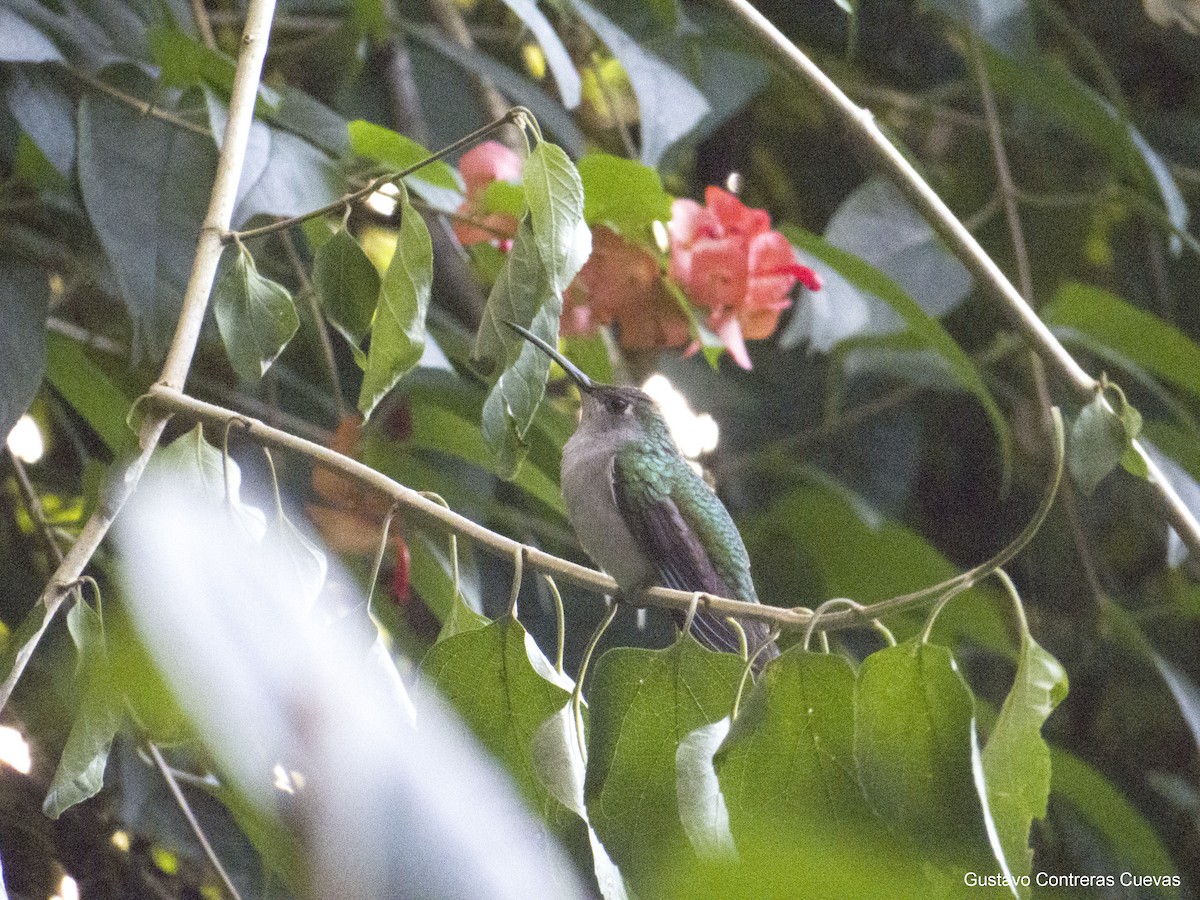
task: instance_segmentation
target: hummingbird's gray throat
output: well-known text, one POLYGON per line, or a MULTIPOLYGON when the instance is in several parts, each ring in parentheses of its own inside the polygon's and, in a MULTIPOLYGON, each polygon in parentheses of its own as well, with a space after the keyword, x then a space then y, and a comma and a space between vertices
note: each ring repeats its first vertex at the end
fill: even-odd
MULTIPOLYGON (((746 602, 758 602, 743 541, 726 508, 679 451, 655 402, 640 389, 596 383, 542 338, 511 322, 507 325, 558 363, 582 391, 581 423, 562 449, 561 487, 567 515, 584 549, 617 583, 621 595, 634 600, 648 588, 657 585, 689 592, 699 591, 746 602)), ((763 647, 756 660, 756 670, 779 653, 764 621, 743 619, 736 626, 724 617, 699 611, 692 621, 692 634, 710 649, 739 652, 744 638, 749 654, 763 647)))

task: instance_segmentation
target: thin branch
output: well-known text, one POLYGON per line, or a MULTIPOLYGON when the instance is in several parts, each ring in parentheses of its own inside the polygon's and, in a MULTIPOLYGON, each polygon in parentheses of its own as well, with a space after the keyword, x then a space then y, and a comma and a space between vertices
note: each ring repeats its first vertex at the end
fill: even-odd
MULTIPOLYGON (((274 0, 250 0, 229 106, 229 113, 209 206, 200 235, 177 326, 158 384, 177 390, 182 389, 192 361, 222 250, 221 236, 229 227, 241 174, 274 8, 274 0)), ((126 501, 133 495, 170 414, 151 411, 140 426, 140 453, 127 462, 116 465, 101 494, 101 500, 37 601, 44 607, 42 625, 21 650, 0 686, 0 710, 5 706, 30 657, 70 589, 77 582, 126 501)))
POLYGON ((477 141, 503 125, 518 123, 532 115, 523 107, 515 106, 495 120, 432 154, 419 162, 398 172, 386 174, 375 179, 362 188, 346 194, 334 202, 300 215, 280 220, 268 225, 242 231, 224 231, 221 236, 222 242, 242 241, 290 228, 305 221, 330 214, 367 198, 387 184, 395 182, 418 171, 425 166, 477 141))
POLYGON ((166 782, 171 793, 210 862, 229 893, 236 900, 242 900, 239 893, 219 859, 175 778, 174 772, 167 764, 156 744, 149 741, 148 746, 151 757, 166 782))
MULTIPOLYGON (((615 581, 606 574, 568 561, 495 532, 455 512, 433 500, 348 457, 235 412, 186 395, 157 384, 139 402, 182 418, 223 428, 234 422, 248 438, 259 444, 297 453, 378 491, 406 509, 406 520, 467 537, 499 557, 523 559, 523 565, 603 595, 614 596, 619 592, 615 581)), ((1028 540, 1045 515, 1061 478, 1063 458, 1060 423, 1056 431, 1056 461, 1052 482, 1042 506, 1021 535, 986 562, 941 584, 857 609, 821 616, 819 630, 834 630, 868 624, 880 615, 917 606, 953 587, 974 582, 1010 560, 1028 540)), ((699 607, 721 616, 764 621, 785 628, 806 628, 813 617, 810 609, 789 609, 700 594, 699 607)), ((627 602, 640 603, 686 613, 696 601, 697 593, 654 587, 637 598, 624 598, 627 602)))
MULTIPOLYGON (((1082 402, 1090 401, 1098 393, 1098 383, 1069 353, 950 209, 877 125, 871 112, 855 105, 837 85, 798 48, 746 0, 719 0, 720 4, 744 22, 762 41, 772 48, 791 71, 816 90, 820 96, 841 119, 850 132, 867 143, 886 172, 979 282, 988 286, 1011 313, 1020 331, 1037 351, 1071 385, 1082 402)), ((1156 489, 1168 520, 1193 555, 1200 559, 1200 524, 1138 440, 1131 445, 1146 466, 1149 482, 1156 489)))
POLYGON ((191 10, 194 22, 206 47, 211 50, 217 50, 217 43, 210 19, 205 4, 205 0, 189 0, 191 10))
POLYGON ((57 534, 46 518, 44 508, 35 490, 21 459, 10 448, 8 453, 29 513, 34 522, 42 533, 45 540, 57 562, 61 564, 64 558, 64 553, 57 534))
POLYGON ((65 70, 81 82, 99 92, 127 105, 145 115, 155 118, 179 128, 209 138, 212 132, 206 127, 199 125, 124 92, 89 74, 68 65, 65 70))

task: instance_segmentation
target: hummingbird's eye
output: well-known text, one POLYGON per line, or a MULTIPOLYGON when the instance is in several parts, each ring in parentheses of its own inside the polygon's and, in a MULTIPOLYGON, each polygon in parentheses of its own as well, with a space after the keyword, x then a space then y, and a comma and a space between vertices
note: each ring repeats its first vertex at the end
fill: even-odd
POLYGON ((630 409, 630 402, 624 398, 617 396, 613 396, 608 403, 608 407, 611 413, 616 414, 622 414, 627 413, 630 409))

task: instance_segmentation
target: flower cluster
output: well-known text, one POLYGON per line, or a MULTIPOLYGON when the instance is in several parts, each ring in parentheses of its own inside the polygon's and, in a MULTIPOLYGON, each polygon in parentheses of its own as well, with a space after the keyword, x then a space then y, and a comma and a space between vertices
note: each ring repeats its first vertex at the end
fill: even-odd
MULTIPOLYGON (((593 252, 566 292, 561 331, 564 336, 593 334, 600 325, 616 325, 621 345, 633 349, 684 346, 693 332, 684 303, 718 335, 734 360, 745 369, 752 367, 744 341, 769 337, 776 329, 781 313, 791 305, 791 291, 798 282, 814 292, 822 286, 815 271, 798 263, 786 237, 772 228, 767 212, 747 207, 734 195, 717 187, 708 187, 703 206, 689 199, 674 200, 668 231, 669 247, 664 274, 663 256, 601 225, 593 229, 593 252)), ((462 222, 454 228, 463 245, 488 241, 515 233, 516 221, 507 213, 488 212, 482 200, 489 184, 496 180, 514 180, 520 176, 521 158, 503 146, 491 141, 465 153, 460 163, 468 194, 458 213, 486 224, 487 231, 462 222)))

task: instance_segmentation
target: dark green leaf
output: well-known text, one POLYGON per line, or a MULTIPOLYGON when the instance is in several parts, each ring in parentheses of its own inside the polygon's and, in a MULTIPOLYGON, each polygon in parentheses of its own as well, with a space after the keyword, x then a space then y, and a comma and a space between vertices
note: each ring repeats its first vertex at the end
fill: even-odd
POLYGON ((680 854, 692 855, 680 813, 677 784, 677 753, 680 743, 695 730, 728 716, 743 664, 736 656, 708 651, 687 636, 668 649, 657 651, 622 648, 610 650, 599 659, 590 692, 591 725, 585 794, 592 824, 608 852, 637 892, 654 897, 653 885, 662 869, 680 854))
POLYGON ((735 836, 759 833, 768 826, 795 837, 798 848, 823 833, 847 826, 860 826, 874 819, 857 778, 854 755, 854 672, 849 662, 841 656, 807 652, 797 646, 770 663, 741 712, 715 760, 735 836))
POLYGON ((551 24, 537 6, 535 0, 503 0, 504 4, 510 8, 530 30, 541 46, 548 66, 554 77, 563 105, 568 109, 573 109, 579 105, 581 97, 581 80, 569 53, 551 24))
MULTIPOLYGON (((394 172, 406 170, 430 158, 430 152, 416 142, 394 131, 364 120, 356 120, 349 123, 348 131, 351 147, 356 154, 379 163, 394 172)), ((448 211, 455 210, 461 201, 462 185, 455 171, 443 160, 434 160, 405 179, 405 183, 416 193, 435 207, 448 211)))
MULTIPOLYGON (((863 291, 886 302, 899 316, 910 331, 945 359, 959 385, 977 398, 984 408, 996 434, 1007 480, 1012 458, 1012 436, 1006 420, 973 360, 954 340, 942 325, 919 304, 895 281, 875 266, 817 236, 794 227, 783 226, 781 230, 795 246, 823 262, 855 289, 863 291)), ((827 279, 820 291, 811 295, 812 302, 833 303, 837 300, 829 296, 819 299, 831 286, 827 279)), ((791 322, 781 341, 786 347, 793 330, 791 322)), ((819 270, 824 278, 829 270, 819 270)), ((797 314, 792 321, 801 319, 797 314)))
POLYGON ((1042 309, 1042 318, 1053 327, 1077 330, 1113 349, 1139 366, 1194 397, 1200 398, 1200 347, 1182 332, 1151 313, 1133 306, 1116 296, 1098 288, 1078 283, 1069 283, 1060 287, 1049 305, 1042 309))
MULTIPOLYGON (((805 596, 812 603, 835 597, 852 597, 865 604, 920 589, 958 574, 959 570, 921 536, 906 527, 885 519, 860 499, 827 484, 813 483, 791 490, 763 512, 739 523, 755 566, 756 579, 765 597, 805 596)), ((957 597, 938 617, 934 637, 964 637, 999 654, 1011 654, 1007 624, 995 601, 995 594, 983 584, 957 597)), ((902 631, 906 626, 903 620, 889 619, 889 626, 902 631)))
POLYGON ((53 42, 35 26, 17 15, 16 11, 0 6, 0 60, 7 62, 52 62, 61 60, 62 56, 53 42))
POLYGON ((651 223, 655 221, 668 222, 671 217, 672 198, 663 188, 660 176, 656 170, 636 162, 601 153, 591 153, 580 160, 578 170, 584 191, 584 220, 591 225, 608 225, 618 232, 633 237, 646 237, 651 223))
POLYGON ((49 818, 55 819, 72 806, 95 795, 103 787, 103 777, 111 744, 122 719, 120 699, 114 689, 108 658, 103 624, 99 614, 80 598, 76 600, 67 616, 68 627, 78 649, 77 680, 81 687, 80 705, 42 809, 49 818))
POLYGON ((72 408, 76 410, 100 437, 115 456, 133 445, 135 436, 126 423, 132 401, 116 385, 89 357, 81 345, 57 332, 46 332, 47 380, 72 408))
MULTIPOLYGON (((135 326, 139 344, 143 341, 153 355, 163 354, 174 328, 215 173, 216 153, 209 139, 153 117, 99 92, 86 92, 80 101, 78 164, 80 189, 88 215, 99 237, 135 326)), ((113 67, 102 74, 124 92, 140 97, 153 98, 153 87, 145 76, 126 67, 113 67)))
POLYGON ((523 793, 549 825, 561 827, 576 819, 538 777, 533 752, 534 740, 545 723, 560 713, 570 698, 569 682, 556 683, 546 677, 548 664, 523 627, 515 619, 503 618, 483 627, 460 632, 435 644, 422 662, 421 670, 470 726, 486 748, 505 764, 523 793))
POLYGON ((28 410, 41 383, 46 366, 46 318, 50 293, 47 274, 33 267, 13 265, 0 260, 0 384, 0 435, 6 438, 21 416, 28 410))
POLYGON ((291 295, 283 286, 259 274, 252 256, 244 247, 238 246, 236 259, 217 283, 213 293, 214 314, 232 366, 240 377, 253 381, 259 380, 282 351, 299 327, 299 321, 291 295))
POLYGON ((330 321, 354 346, 358 346, 368 333, 380 293, 380 275, 353 235, 343 227, 322 244, 315 252, 312 277, 322 308, 330 321))
POLYGON ((855 751, 859 776, 870 803, 889 826, 916 843, 942 868, 981 865, 994 866, 980 796, 976 789, 975 772, 978 765, 973 698, 947 648, 913 641, 873 653, 862 663, 855 691, 856 718, 855 751))
POLYGON ((1074 480, 1083 492, 1090 495, 1096 487, 1120 462, 1129 442, 1125 424, 1120 417, 1109 409, 1099 395, 1083 408, 1071 428, 1067 460, 1068 468, 1074 480))
MULTIPOLYGON (((292 133, 256 120, 251 125, 232 223, 233 227, 240 227, 256 215, 297 216, 332 203, 341 195, 342 177, 337 165, 324 151, 292 133)), ((223 140, 227 117, 226 103, 208 88, 204 91, 210 125, 219 148, 223 140)))
MULTIPOLYGON (((982 754, 988 802, 1005 858, 1013 875, 1019 877, 1031 875, 1033 855, 1028 845, 1032 820, 1045 818, 1050 786, 1050 752, 1041 735, 1042 725, 1067 693, 1067 675, 1060 663, 1033 640, 1026 625, 1022 622, 1020 652, 1014 685, 1006 698, 982 754)), ((1029 889, 1021 889, 1021 897, 1029 896, 1029 889)))
POLYGON ((400 19, 396 24, 407 34, 467 72, 482 76, 491 81, 511 100, 536 112, 540 126, 548 133, 552 135, 574 155, 579 157, 584 151, 588 142, 579 127, 558 101, 524 75, 518 74, 488 54, 465 48, 445 35, 435 26, 400 19))
POLYGON ((359 398, 359 408, 367 418, 395 383, 419 362, 425 348, 425 321, 431 292, 433 273, 433 257, 430 235, 423 219, 403 193, 399 208, 401 218, 396 250, 383 277, 372 331, 366 370, 359 398))
POLYGON ((641 162, 654 167, 670 147, 697 127, 711 107, 703 94, 686 78, 584 0, 572 0, 572 5, 578 14, 607 46, 624 68, 637 97, 640 116, 641 162))
POLYGON ((8 106, 13 116, 60 175, 71 179, 75 169, 77 139, 75 121, 75 106, 45 66, 16 66, 11 69, 7 91, 8 106))

